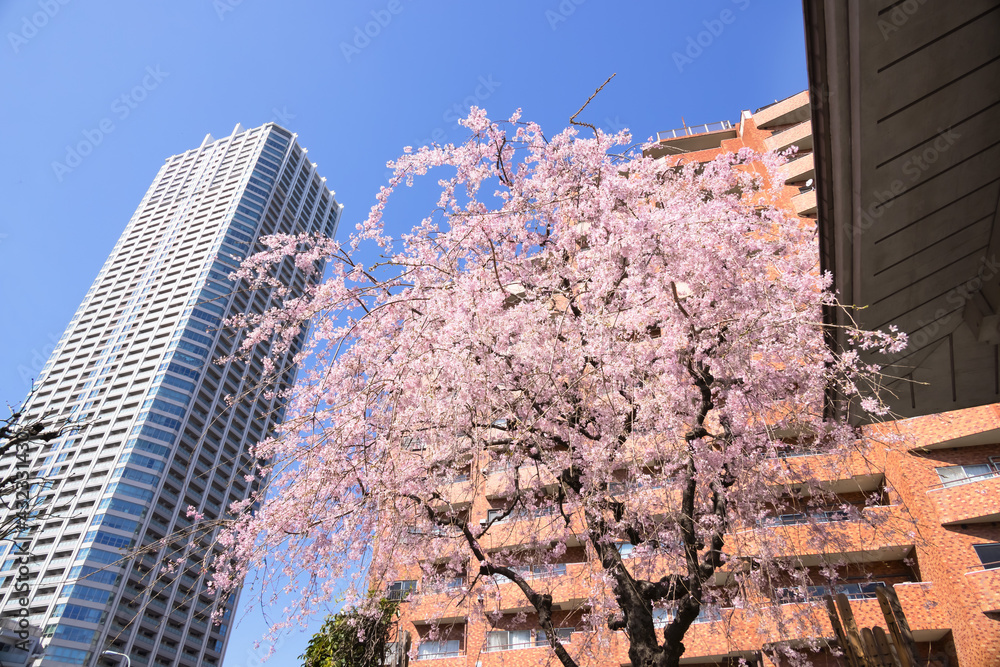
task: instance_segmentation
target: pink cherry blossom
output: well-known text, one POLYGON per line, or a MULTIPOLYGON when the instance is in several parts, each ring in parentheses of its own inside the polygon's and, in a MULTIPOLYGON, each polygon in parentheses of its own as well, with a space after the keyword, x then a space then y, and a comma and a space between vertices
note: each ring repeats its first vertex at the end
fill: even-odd
MULTIPOLYGON (((829 275, 818 272, 816 229, 768 204, 780 180, 771 176, 782 157, 743 150, 702 165, 674 166, 627 151, 628 133, 581 136, 572 128, 551 136, 517 116, 498 124, 474 108, 464 122, 471 135, 465 143, 408 150, 392 164, 395 176, 345 245, 323 238, 276 236, 237 273, 252 287, 276 287, 279 304, 263 315, 238 317, 235 326, 245 327, 244 350, 269 341, 276 360, 310 322, 313 328, 299 382, 285 394, 289 411, 279 433, 255 447, 269 485, 244 504, 222 538, 227 552, 214 563, 215 586, 223 593, 235 591, 251 569, 287 579, 295 597, 284 624, 295 623, 333 599, 347 579, 348 601, 362 604, 368 587, 381 588, 417 564, 437 564, 424 581, 469 572, 465 586, 448 590, 481 617, 492 612, 476 594, 500 574, 514 581, 563 664, 576 664, 553 630, 551 602, 516 567, 558 562, 581 539, 594 574, 585 610, 596 637, 607 643, 619 628, 629 637, 632 665, 677 665, 685 632, 702 609, 735 606, 764 609, 780 580, 804 586, 807 576, 787 557, 780 533, 755 528, 797 488, 802 503, 820 503, 823 491, 801 496, 808 478, 793 478, 777 456, 791 445, 838 453, 854 447, 858 430, 824 413, 824 396, 830 386, 874 415, 885 411, 877 396, 878 369, 862 365, 854 351, 834 353, 824 339, 822 308, 836 306, 829 275), (432 211, 400 239, 386 233, 393 192, 433 172, 441 189, 432 211), (331 259, 332 275, 296 298, 270 272, 288 255, 310 271, 331 259), (521 549, 491 548, 523 517, 544 517, 536 532, 521 549), (487 520, 484 489, 489 484, 502 500, 487 520), (672 618, 661 631, 653 625, 653 608, 668 608, 672 618), (618 551, 623 542, 636 549, 628 567, 618 551), (367 266, 355 260, 361 248, 378 257, 367 266)), ((857 349, 894 351, 906 344, 903 334, 855 331, 850 338, 857 349)), ((819 548, 832 540, 816 529, 819 548)))

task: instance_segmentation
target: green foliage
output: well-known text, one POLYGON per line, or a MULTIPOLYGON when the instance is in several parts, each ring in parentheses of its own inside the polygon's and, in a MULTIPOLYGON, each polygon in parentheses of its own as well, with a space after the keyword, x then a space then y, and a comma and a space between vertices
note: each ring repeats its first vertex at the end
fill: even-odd
POLYGON ((311 638, 304 654, 298 657, 303 661, 303 667, 380 667, 384 664, 391 633, 398 615, 399 601, 380 598, 372 615, 353 608, 328 616, 320 630, 311 638))

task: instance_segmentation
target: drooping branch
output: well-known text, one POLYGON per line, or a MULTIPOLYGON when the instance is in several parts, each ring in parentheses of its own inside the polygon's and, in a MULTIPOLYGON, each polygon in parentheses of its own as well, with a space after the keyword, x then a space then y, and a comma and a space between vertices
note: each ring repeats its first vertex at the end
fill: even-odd
MULTIPOLYGON (((470 550, 479 564, 478 574, 484 576, 500 575, 515 583, 535 610, 538 617, 539 624, 545 632, 550 645, 564 667, 578 667, 576 662, 569 654, 558 638, 552 621, 553 601, 551 594, 536 592, 518 571, 510 567, 495 564, 489 559, 486 551, 472 531, 469 523, 454 516, 443 516, 433 508, 431 504, 416 497, 409 496, 422 506, 429 519, 440 526, 452 526, 459 527, 470 550)), ((516 504, 512 503, 501 516, 500 521, 509 516, 516 504)), ((481 534, 485 533, 494 522, 489 522, 481 534)))

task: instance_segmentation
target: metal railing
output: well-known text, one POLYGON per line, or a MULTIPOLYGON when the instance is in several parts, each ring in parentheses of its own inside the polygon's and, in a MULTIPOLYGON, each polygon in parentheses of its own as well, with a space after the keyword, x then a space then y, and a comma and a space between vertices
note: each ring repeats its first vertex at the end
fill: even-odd
POLYGON ((752 113, 756 114, 766 109, 776 105, 794 97, 801 94, 803 91, 798 92, 781 99, 765 105, 757 109, 752 113))
MULTIPOLYGON (((945 481, 928 487, 928 492, 987 480, 996 477, 1000 476, 1000 470, 994 469, 982 474, 945 481)), ((995 462, 989 465, 996 466, 995 462)))
POLYGON ((726 120, 714 123, 709 123, 701 125, 687 126, 666 131, 657 132, 657 140, 661 141, 688 136, 694 136, 714 132, 732 129, 733 125, 731 121, 726 120))
POLYGON ((989 560, 991 561, 982 562, 976 565, 967 567, 966 572, 968 574, 973 573, 977 573, 990 570, 1000 569, 1000 560, 989 560))
POLYGON ((820 523, 824 523, 842 521, 849 521, 852 517, 847 511, 841 510, 826 510, 822 511, 805 513, 793 513, 770 517, 766 517, 758 521, 760 526, 785 526, 806 524, 811 522, 820 523))
MULTIPOLYGON (((510 567, 525 579, 540 579, 564 576, 567 574, 567 564, 561 563, 559 564, 549 564, 526 566, 515 566, 510 567)), ((511 580, 502 575, 493 575, 497 583, 507 583, 511 580)))
POLYGON ((386 594, 386 599, 393 601, 404 601, 410 593, 415 592, 415 589, 389 589, 386 594))
POLYGON ((784 459, 811 456, 820 456, 833 453, 835 451, 825 451, 816 449, 804 448, 800 449, 796 448, 795 449, 779 450, 772 458, 784 459))
POLYGON ((820 599, 829 594, 837 595, 842 593, 846 595, 849 600, 861 600, 874 599, 876 595, 876 588, 880 586, 885 587, 884 582, 871 582, 869 583, 851 583, 832 586, 821 585, 815 586, 807 586, 804 593, 800 587, 793 587, 778 589, 775 596, 778 604, 787 604, 798 603, 820 599))
MULTIPOLYGON (((723 611, 732 611, 735 607, 707 607, 703 606, 700 610, 698 615, 692 622, 692 624, 713 623, 722 620, 722 615, 723 611)), ((654 627, 664 627, 675 619, 675 614, 670 610, 660 608, 653 611, 654 627)))
POLYGON ((518 650, 536 648, 542 646, 548 646, 548 643, 542 644, 538 644, 535 639, 523 642, 511 642, 499 644, 487 645, 484 649, 485 653, 513 650, 518 650))
POLYGON ((452 658, 456 658, 465 656, 465 651, 460 649, 455 651, 444 651, 419 653, 413 660, 417 661, 452 658))

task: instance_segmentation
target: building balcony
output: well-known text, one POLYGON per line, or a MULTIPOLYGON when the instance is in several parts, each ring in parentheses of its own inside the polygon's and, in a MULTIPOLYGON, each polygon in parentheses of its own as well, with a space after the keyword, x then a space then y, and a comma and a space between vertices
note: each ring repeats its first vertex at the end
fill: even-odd
POLYGON ((942 449, 981 446, 1000 442, 1000 405, 993 404, 934 414, 895 422, 910 438, 910 449, 931 451, 942 449))
POLYGON ((969 590, 973 591, 978 597, 980 608, 983 613, 1000 613, 1000 568, 994 567, 990 569, 978 569, 965 574, 969 590))
POLYGON ((833 556, 857 563, 899 560, 906 557, 913 548, 912 525, 905 517, 899 505, 864 507, 860 520, 808 520, 790 525, 765 526, 737 533, 726 539, 730 552, 739 557, 749 557, 759 552, 766 542, 768 551, 779 557, 795 557, 803 566, 817 566, 826 563, 833 556))
POLYGON ((815 179, 814 153, 806 153, 806 154, 798 156, 781 166, 779 172, 785 184, 804 182, 810 179, 815 179))
MULTIPOLYGON (((492 637, 489 630, 481 645, 478 641, 471 646, 482 646, 477 655, 477 663, 485 667, 520 665, 543 665, 558 664, 544 635, 540 630, 531 631, 511 632, 506 641, 492 637)), ((579 653, 594 635, 576 633, 572 628, 557 629, 560 641, 569 654, 579 661, 582 657, 579 653)), ((580 664, 590 664, 585 661, 580 664)))
POLYGON ((415 624, 428 624, 434 622, 457 622, 467 617, 466 597, 461 595, 458 590, 446 590, 444 591, 412 594, 406 598, 407 602, 403 608, 402 612, 408 620, 415 624))
POLYGON ((803 91, 757 110, 752 116, 754 122, 757 127, 764 129, 793 124, 811 119, 811 111, 809 91, 803 91))
POLYGON ((777 132, 764 140, 765 149, 769 151, 783 151, 794 145, 801 151, 813 151, 813 144, 812 129, 810 120, 806 120, 798 124, 777 132))
POLYGON ((657 143, 646 150, 647 155, 654 158, 721 147, 723 141, 738 137, 738 129, 729 121, 721 121, 702 125, 688 126, 657 133, 657 143))
POLYGON ((512 516, 503 521, 494 523, 480 539, 481 544, 489 551, 505 547, 510 547, 523 544, 556 540, 565 540, 568 546, 579 546, 581 543, 578 536, 586 534, 582 512, 576 511, 568 513, 570 521, 568 526, 560 514, 550 513, 524 518, 512 516))
POLYGON ((555 477, 545 469, 528 464, 515 468, 506 468, 494 469, 487 474, 484 486, 484 493, 488 499, 502 498, 514 492, 514 481, 513 477, 515 470, 518 476, 518 485, 523 490, 527 489, 554 490, 557 485, 555 477))
POLYGON ((953 482, 934 486, 927 490, 928 498, 935 504, 941 525, 994 522, 1000 520, 1000 472, 995 471, 963 479, 960 483, 953 482))
MULTIPOLYGON (((596 566, 589 563, 569 563, 564 565, 554 565, 548 572, 543 571, 532 574, 523 574, 531 587, 537 592, 551 594, 555 608, 568 610, 577 608, 588 596, 588 592, 596 582, 590 583, 590 576, 596 566)), ((534 611, 534 607, 528 601, 518 586, 514 582, 502 579, 494 586, 487 584, 484 588, 485 594, 491 601, 488 606, 506 614, 534 611)))
POLYGON ((413 660, 414 662, 418 661, 422 664, 434 665, 434 667, 465 667, 466 663, 466 652, 463 650, 451 651, 432 652, 416 655, 413 660))
MULTIPOLYGON (((485 647, 483 651, 478 658, 477 663, 484 667, 508 667, 512 665, 535 665, 558 664, 557 659, 548 660, 552 655, 547 645, 538 645, 533 642, 527 643, 506 645, 501 648, 485 647)), ((566 644, 565 648, 572 653, 572 647, 566 644)))
POLYGON ((475 490, 467 476, 451 482, 441 487, 440 491, 443 497, 455 508, 467 506, 471 504, 475 496, 475 490))
POLYGON ((802 216, 808 216, 815 215, 818 209, 817 204, 817 197, 815 188, 811 188, 800 192, 792 197, 791 201, 793 208, 797 215, 802 216))
POLYGON ((775 460, 781 467, 771 472, 777 481, 793 484, 799 481, 814 481, 823 485, 827 490, 835 493, 868 492, 874 491, 882 484, 884 477, 884 450, 864 451, 860 447, 841 452, 827 453, 811 451, 807 449, 794 450, 775 460))
MULTIPOLYGON (((834 636, 824 601, 818 599, 805 602, 792 602, 758 610, 725 608, 705 615, 705 621, 692 624, 684 639, 686 649, 682 663, 693 664, 718 662, 731 655, 758 650, 767 644, 783 641, 830 637, 834 636)), ((934 641, 944 636, 951 628, 951 624, 929 581, 893 585, 915 638, 919 642, 934 641)), ((870 591, 851 597, 850 604, 859 627, 885 626, 885 620, 878 602, 870 591)), ((616 656, 623 664, 627 663, 627 642, 623 637, 616 647, 616 656)))

